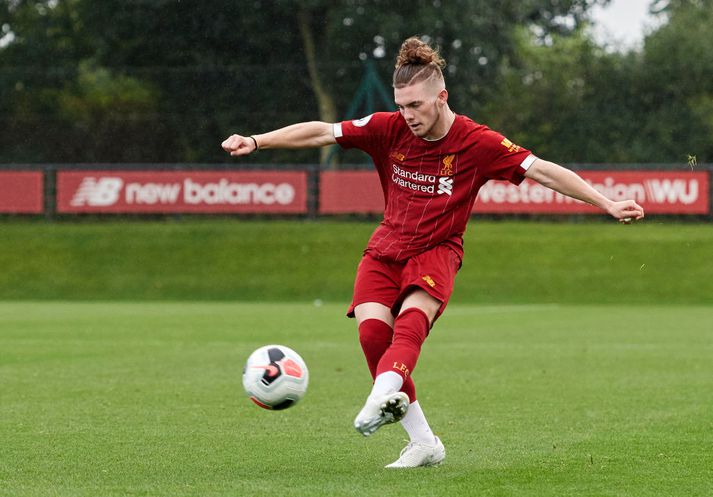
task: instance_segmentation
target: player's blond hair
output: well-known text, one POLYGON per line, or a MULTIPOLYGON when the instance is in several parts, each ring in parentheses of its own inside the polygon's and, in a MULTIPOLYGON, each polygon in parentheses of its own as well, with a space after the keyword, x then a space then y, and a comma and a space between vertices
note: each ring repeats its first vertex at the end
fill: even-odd
POLYGON ((445 62, 436 49, 434 49, 426 43, 416 37, 410 37, 403 42, 396 60, 395 70, 393 76, 393 88, 402 88, 423 81, 431 79, 444 81, 442 69, 445 65, 445 62))

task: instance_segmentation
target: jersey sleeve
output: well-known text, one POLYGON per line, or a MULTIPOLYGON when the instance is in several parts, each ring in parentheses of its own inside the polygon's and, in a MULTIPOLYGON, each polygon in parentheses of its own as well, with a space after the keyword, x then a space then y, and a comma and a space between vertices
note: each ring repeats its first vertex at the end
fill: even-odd
POLYGON ((490 179, 501 180, 505 180, 518 185, 525 179, 525 173, 536 159, 536 156, 529 150, 515 144, 498 132, 488 129, 483 134, 481 138, 481 143, 486 161, 484 174, 490 179))
POLYGON ((345 121, 333 125, 335 139, 342 148, 356 148, 364 151, 373 156, 384 149, 389 130, 392 113, 387 113, 381 112, 372 114, 357 120, 345 121))

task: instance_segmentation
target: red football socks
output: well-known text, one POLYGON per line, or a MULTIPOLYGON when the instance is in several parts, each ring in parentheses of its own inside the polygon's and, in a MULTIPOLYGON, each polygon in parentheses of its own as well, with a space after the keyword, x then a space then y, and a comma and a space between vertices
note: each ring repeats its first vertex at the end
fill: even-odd
POLYGON ((393 329, 386 323, 378 319, 368 319, 363 321, 359 326, 359 340, 367 362, 372 378, 375 378, 377 365, 382 356, 391 344, 393 333, 393 329))
POLYGON ((411 401, 415 401, 415 391, 409 392, 405 385, 412 384, 411 373, 415 367, 421 351, 421 347, 427 336, 430 328, 430 323, 427 315, 421 310, 417 308, 407 308, 395 319, 392 343, 381 357, 376 368, 376 375, 388 371, 393 371, 404 377, 404 386, 401 390, 408 394, 411 401))
MULTIPOLYGON (((386 323, 377 319, 368 319, 363 321, 359 326, 359 335, 360 343, 366 359, 372 378, 376 378, 378 365, 382 357, 392 344, 392 340, 394 333, 393 329, 386 323)), ((416 398, 416 393, 414 384, 409 374, 404 380, 401 390, 408 395, 412 403, 416 398)))

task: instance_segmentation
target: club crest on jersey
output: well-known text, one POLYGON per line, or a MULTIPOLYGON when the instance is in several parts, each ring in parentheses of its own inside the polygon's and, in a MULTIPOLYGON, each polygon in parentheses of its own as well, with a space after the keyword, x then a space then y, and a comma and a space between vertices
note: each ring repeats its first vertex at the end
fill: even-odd
POLYGON ((369 122, 373 115, 374 114, 371 114, 360 119, 354 120, 352 121, 353 125, 357 127, 361 127, 365 126, 369 122))
POLYGON ((453 168, 452 164, 455 158, 455 154, 451 154, 446 156, 442 160, 442 167, 439 174, 441 176, 453 176, 453 168))
POLYGON ((520 146, 515 144, 505 137, 501 143, 501 144, 507 148, 509 152, 516 152, 520 151, 521 147, 520 146))

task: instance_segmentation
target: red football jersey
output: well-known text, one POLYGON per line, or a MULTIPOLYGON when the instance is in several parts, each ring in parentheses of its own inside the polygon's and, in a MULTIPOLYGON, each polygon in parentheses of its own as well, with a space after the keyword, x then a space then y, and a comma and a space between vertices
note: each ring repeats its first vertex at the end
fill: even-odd
POLYGON ((440 244, 447 244, 463 257, 463 235, 479 190, 490 179, 507 180, 515 184, 523 182, 525 172, 535 159, 530 151, 514 144, 500 134, 464 116, 457 115, 447 135, 439 140, 429 141, 414 135, 399 112, 388 113, 382 112, 354 121, 346 121, 333 125, 336 141, 344 148, 359 148, 370 155, 379 174, 385 200, 384 219, 371 237, 366 250, 375 257, 395 261, 402 261, 440 244))

